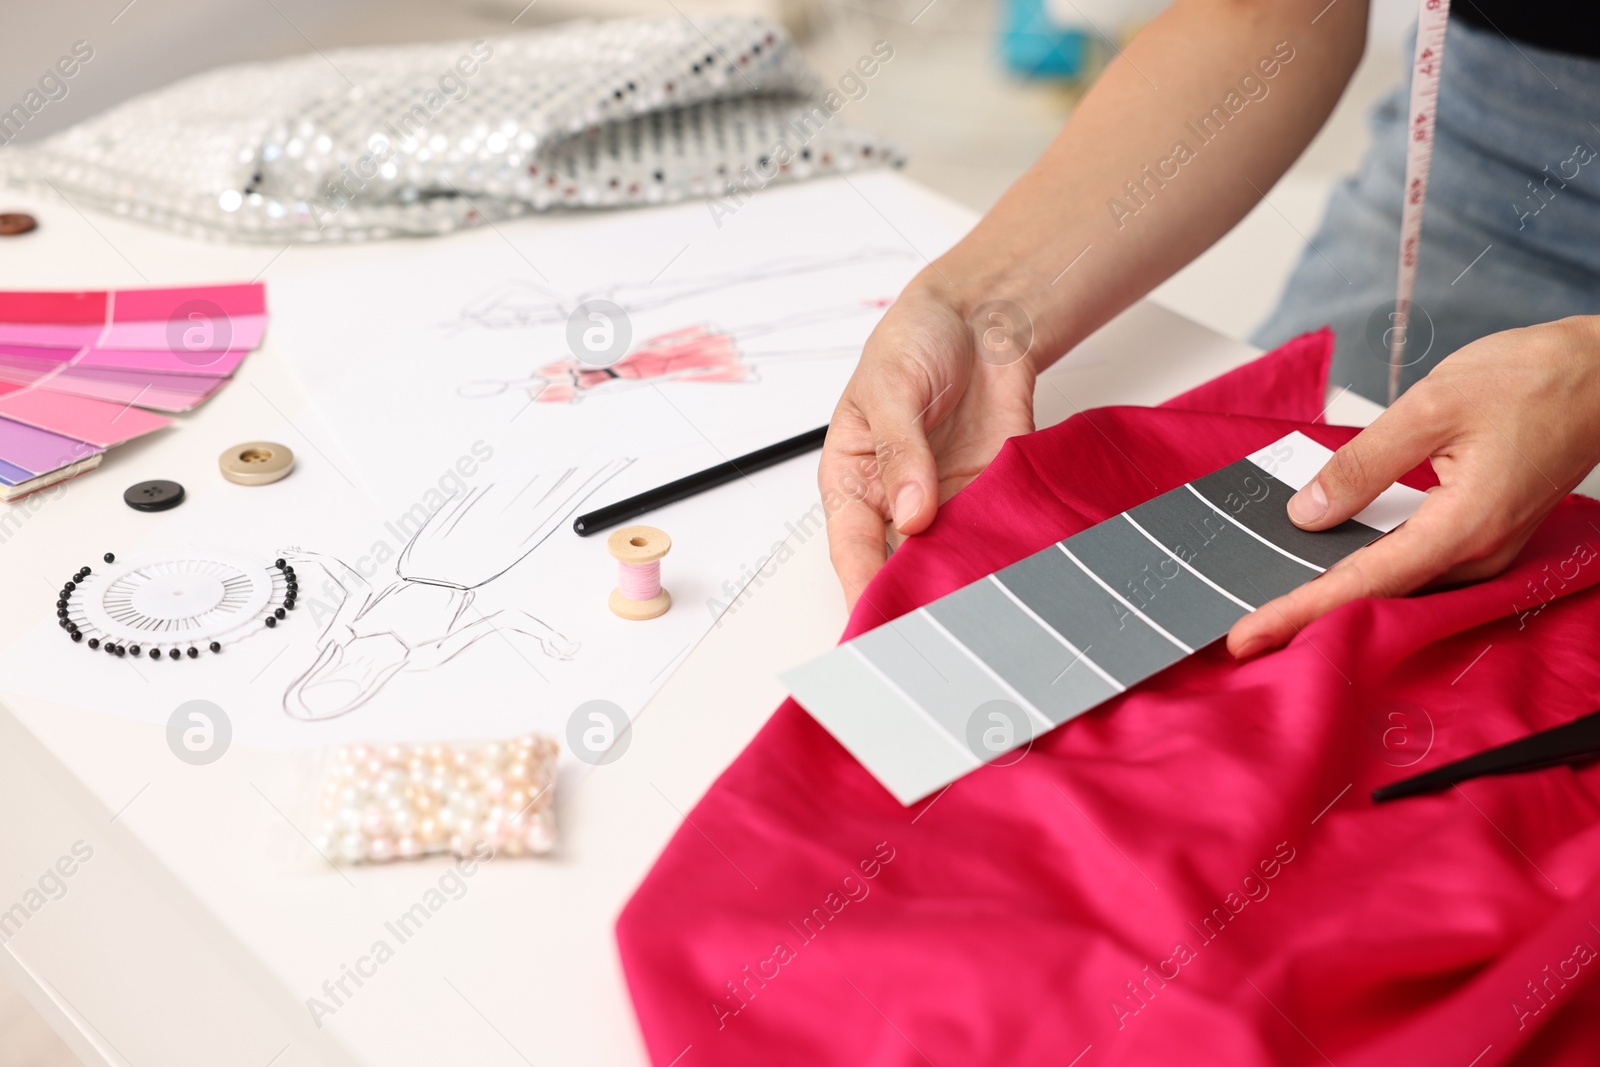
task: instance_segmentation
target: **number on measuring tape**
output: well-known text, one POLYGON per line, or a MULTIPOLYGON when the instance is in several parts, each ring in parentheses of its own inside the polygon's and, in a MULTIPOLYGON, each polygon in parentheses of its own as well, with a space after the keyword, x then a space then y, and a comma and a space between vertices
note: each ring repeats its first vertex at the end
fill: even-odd
POLYGON ((1409 136, 1406 157, 1405 197, 1402 204, 1399 265, 1393 329, 1390 333, 1388 399, 1392 405, 1398 397, 1401 373, 1407 361, 1403 352, 1414 294, 1421 230, 1434 138, 1437 100, 1441 76, 1450 0, 1421 0, 1409 108, 1409 136))

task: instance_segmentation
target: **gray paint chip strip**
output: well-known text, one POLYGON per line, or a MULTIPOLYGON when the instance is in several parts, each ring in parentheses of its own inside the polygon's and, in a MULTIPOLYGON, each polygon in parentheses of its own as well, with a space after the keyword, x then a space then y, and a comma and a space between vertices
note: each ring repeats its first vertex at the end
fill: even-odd
POLYGON ((1266 578, 1274 596, 1315 577, 1323 560, 1329 565, 1395 526, 1419 506, 1425 494, 1399 486, 1386 491, 1377 527, 1344 528, 1328 539, 1293 528, 1285 516, 1271 516, 1333 453, 1295 432, 1208 479, 1207 488, 1226 502, 1220 507, 1189 483, 962 588, 884 627, 866 633, 783 676, 797 700, 905 805, 923 798, 982 764, 963 740, 968 718, 988 701, 1007 700, 1057 725, 1183 658, 1182 648, 1199 648, 1222 635, 1248 604, 1236 582, 1266 578), (1140 584, 1160 552, 1181 566, 1161 569, 1173 595, 1161 602, 1164 586, 1140 584), (1242 488, 1255 512, 1249 524, 1228 513, 1228 493, 1242 488), (1261 533, 1293 542, 1318 562, 1310 564, 1261 533))

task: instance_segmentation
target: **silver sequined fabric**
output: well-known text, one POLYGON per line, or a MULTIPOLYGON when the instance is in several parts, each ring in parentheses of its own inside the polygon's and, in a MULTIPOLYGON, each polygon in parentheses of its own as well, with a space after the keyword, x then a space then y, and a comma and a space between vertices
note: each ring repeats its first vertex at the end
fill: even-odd
POLYGON ((836 116, 846 103, 810 71, 782 29, 763 19, 721 16, 579 22, 481 41, 343 50, 213 70, 147 94, 32 146, 10 148, 0 159, 0 180, 48 190, 50 184, 73 202, 199 236, 258 242, 335 241, 443 233, 474 224, 557 207, 614 207, 707 197, 854 167, 900 161, 891 144, 851 129, 836 116))

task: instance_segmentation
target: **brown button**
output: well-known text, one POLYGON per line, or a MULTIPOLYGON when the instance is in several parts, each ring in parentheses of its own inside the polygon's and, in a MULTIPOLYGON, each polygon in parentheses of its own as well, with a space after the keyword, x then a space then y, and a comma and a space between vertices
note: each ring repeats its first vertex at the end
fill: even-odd
POLYGON ((22 213, 0 213, 0 236, 13 236, 25 234, 33 230, 38 226, 34 216, 22 213))
POLYGON ((224 452, 219 458, 219 467, 225 479, 236 484, 255 486, 268 484, 281 479, 291 472, 294 461, 293 452, 285 446, 271 442, 258 441, 237 445, 224 452))

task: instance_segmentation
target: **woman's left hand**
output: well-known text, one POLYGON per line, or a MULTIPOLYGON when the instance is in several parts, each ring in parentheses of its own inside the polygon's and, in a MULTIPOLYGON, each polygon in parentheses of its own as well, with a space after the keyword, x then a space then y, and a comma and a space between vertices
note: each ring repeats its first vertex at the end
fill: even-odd
POLYGON ((1290 519, 1306 530, 1325 530, 1355 515, 1410 469, 1428 458, 1440 482, 1415 514, 1394 532, 1346 558, 1323 575, 1236 622, 1227 639, 1229 651, 1241 658, 1285 643, 1309 622, 1355 598, 1404 595, 1428 584, 1444 584, 1492 576, 1507 567, 1551 509, 1600 462, 1600 316, 1586 316, 1494 334, 1467 345, 1445 359, 1359 435, 1337 451, 1321 472, 1287 502, 1290 519))

